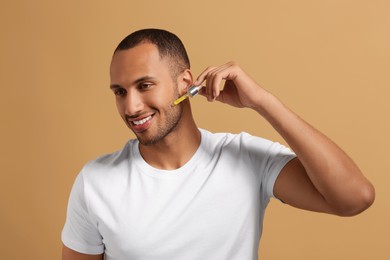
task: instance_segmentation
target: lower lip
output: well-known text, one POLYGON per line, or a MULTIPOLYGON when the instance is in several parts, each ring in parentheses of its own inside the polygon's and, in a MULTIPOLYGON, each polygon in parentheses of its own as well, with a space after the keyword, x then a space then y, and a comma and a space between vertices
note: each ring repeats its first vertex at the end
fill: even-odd
POLYGON ((139 133, 143 132, 147 130, 151 124, 152 119, 153 121, 153 115, 152 118, 144 123, 139 125, 135 125, 134 123, 130 122, 131 127, 134 132, 139 133))

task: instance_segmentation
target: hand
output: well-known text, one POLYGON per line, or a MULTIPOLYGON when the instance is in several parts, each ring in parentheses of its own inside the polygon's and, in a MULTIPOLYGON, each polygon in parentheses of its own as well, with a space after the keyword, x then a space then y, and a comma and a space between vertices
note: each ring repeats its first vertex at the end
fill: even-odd
POLYGON ((235 62, 229 62, 219 67, 209 67, 200 74, 194 83, 194 85, 199 85, 206 81, 206 85, 200 92, 201 95, 207 97, 208 101, 212 101, 216 100, 230 105, 236 107, 245 107, 254 108, 260 104, 261 97, 267 92, 252 80, 235 62), (222 90, 220 90, 219 86, 222 80, 226 80, 222 90))

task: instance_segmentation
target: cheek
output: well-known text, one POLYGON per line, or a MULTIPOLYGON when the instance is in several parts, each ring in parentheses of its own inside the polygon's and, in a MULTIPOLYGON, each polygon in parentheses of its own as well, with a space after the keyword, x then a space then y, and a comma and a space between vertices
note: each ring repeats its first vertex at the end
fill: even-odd
POLYGON ((144 100, 149 104, 158 107, 164 107, 171 104, 177 97, 177 93, 174 93, 174 90, 167 87, 165 90, 153 91, 148 94, 145 98, 144 100))
POLYGON ((122 102, 118 100, 116 100, 116 104, 117 110, 121 116, 124 114, 125 109, 124 102, 122 102))

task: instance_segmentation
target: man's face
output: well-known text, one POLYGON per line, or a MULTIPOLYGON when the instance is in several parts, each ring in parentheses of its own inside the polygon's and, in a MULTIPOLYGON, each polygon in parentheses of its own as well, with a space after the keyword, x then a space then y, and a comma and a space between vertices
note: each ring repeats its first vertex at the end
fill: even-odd
POLYGON ((161 59, 157 47, 152 44, 141 44, 133 48, 126 50, 117 51, 114 55, 111 63, 110 72, 110 76, 111 80, 110 87, 115 95, 117 108, 121 116, 129 128, 134 132, 141 144, 146 145, 153 145, 166 137, 169 133, 173 131, 180 120, 182 114, 182 110, 181 106, 172 106, 174 100, 179 97, 177 86, 177 82, 172 79, 170 68, 169 59, 165 58, 161 59))

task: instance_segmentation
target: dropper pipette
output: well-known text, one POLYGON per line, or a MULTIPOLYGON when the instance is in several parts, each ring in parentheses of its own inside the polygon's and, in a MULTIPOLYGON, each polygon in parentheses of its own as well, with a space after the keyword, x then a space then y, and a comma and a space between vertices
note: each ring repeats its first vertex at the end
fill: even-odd
POLYGON ((193 97, 198 94, 200 90, 202 87, 202 85, 198 86, 192 86, 188 89, 187 93, 182 96, 174 101, 173 105, 177 105, 189 97, 193 97))

